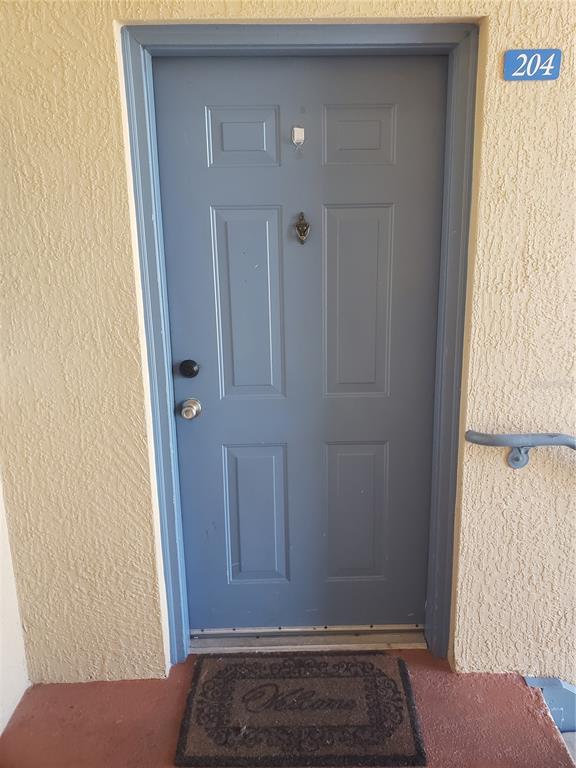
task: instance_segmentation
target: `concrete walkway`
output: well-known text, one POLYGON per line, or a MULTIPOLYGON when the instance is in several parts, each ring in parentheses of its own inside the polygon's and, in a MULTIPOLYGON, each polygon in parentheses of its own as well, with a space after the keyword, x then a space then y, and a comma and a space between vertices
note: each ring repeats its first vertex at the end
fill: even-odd
MULTIPOLYGON (((172 765, 178 731, 193 664, 192 658, 173 668, 168 679, 33 686, 24 696, 0 740, 0 768, 168 768, 172 765)), ((435 659, 426 651, 397 652, 408 662, 429 761, 429 768, 572 768, 574 764, 557 729, 549 715, 539 690, 529 688, 520 675, 459 675, 451 672, 446 662, 435 659)))

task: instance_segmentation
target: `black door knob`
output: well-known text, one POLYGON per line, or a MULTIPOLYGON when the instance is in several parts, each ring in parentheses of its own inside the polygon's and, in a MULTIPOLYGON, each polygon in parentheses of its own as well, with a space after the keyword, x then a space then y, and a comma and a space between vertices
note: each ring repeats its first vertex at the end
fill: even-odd
POLYGON ((187 378, 193 378, 197 376, 199 372, 200 367, 196 361, 192 360, 183 360, 179 366, 179 370, 181 375, 187 378))

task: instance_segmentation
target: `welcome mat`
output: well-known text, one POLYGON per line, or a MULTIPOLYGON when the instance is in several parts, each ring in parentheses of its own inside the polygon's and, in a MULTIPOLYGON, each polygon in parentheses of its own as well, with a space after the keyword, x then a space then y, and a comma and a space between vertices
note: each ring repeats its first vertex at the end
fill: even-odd
POLYGON ((175 765, 202 768, 305 768, 319 766, 330 768, 348 767, 425 766, 426 760, 407 668, 403 660, 377 652, 345 653, 325 653, 255 654, 237 654, 221 656, 200 656, 195 663, 192 684, 181 728, 175 765))

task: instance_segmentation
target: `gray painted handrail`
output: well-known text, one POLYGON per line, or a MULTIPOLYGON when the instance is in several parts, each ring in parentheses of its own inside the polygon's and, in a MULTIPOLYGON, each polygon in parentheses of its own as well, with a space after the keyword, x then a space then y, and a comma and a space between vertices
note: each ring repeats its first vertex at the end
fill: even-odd
POLYGON ((469 430, 465 434, 465 439, 471 443, 493 447, 511 447, 507 460, 510 467, 517 469, 525 467, 529 460, 529 449, 546 446, 563 446, 576 450, 576 436, 558 433, 498 434, 483 433, 469 430))

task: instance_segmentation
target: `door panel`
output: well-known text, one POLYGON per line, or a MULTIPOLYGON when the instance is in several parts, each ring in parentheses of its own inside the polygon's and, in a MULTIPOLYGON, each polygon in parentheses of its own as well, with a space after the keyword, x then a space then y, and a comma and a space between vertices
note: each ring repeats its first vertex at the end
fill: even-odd
POLYGON ((286 445, 259 445, 255 446, 224 446, 225 485, 224 492, 227 518, 228 538, 228 569, 230 582, 245 580, 287 580, 287 520, 285 455, 286 445))
POLYGON ((283 395, 284 382, 283 337, 282 319, 283 295, 281 281, 279 227, 280 211, 275 208, 212 208, 212 237, 217 287, 221 390, 223 396, 283 395))
POLYGON ((191 380, 174 373, 175 401, 196 397, 202 402, 202 415, 190 422, 177 417, 178 456, 191 624, 198 628, 421 623, 424 617, 430 490, 446 78, 446 57, 326 57, 264 58, 154 58, 154 86, 171 339, 175 365, 189 357, 200 363, 200 374, 191 380), (309 237, 300 245, 294 226, 301 210, 311 225, 309 237), (305 144, 296 148, 291 141, 293 125, 305 128, 305 144))
POLYGON ((326 349, 327 394, 369 392, 387 395, 389 391, 389 338, 391 298, 390 294, 391 248, 393 237, 392 220, 393 206, 377 207, 373 206, 337 207, 325 207, 325 268, 326 282, 325 309, 327 342, 326 349))
POLYGON ((327 576, 329 580, 344 580, 358 579, 371 580, 386 578, 386 562, 388 503, 388 443, 358 444, 329 444, 327 448, 328 526, 328 559, 327 576))
POLYGON ((326 106, 324 112, 325 135, 324 146, 324 164, 382 164, 389 165, 394 162, 396 142, 396 114, 395 105, 363 105, 351 104, 338 106, 332 105, 326 106))
POLYGON ((247 106, 245 107, 206 107, 208 162, 210 166, 227 167, 275 166, 279 165, 278 128, 278 106, 265 107, 247 106))

